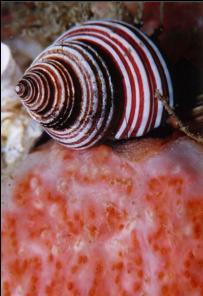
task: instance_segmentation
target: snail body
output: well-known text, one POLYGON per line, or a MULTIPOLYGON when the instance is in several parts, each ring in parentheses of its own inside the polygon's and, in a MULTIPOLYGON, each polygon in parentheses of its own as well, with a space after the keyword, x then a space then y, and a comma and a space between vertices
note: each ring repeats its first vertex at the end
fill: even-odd
POLYGON ((104 139, 111 139, 116 140, 142 136, 161 124, 163 117, 163 105, 155 96, 156 91, 168 98, 170 106, 173 106, 173 93, 171 81, 168 69, 157 47, 139 30, 123 22, 110 20, 92 21, 86 22, 69 30, 59 37, 52 45, 47 48, 33 61, 32 65, 28 68, 16 87, 16 91, 32 118, 41 123, 50 136, 65 146, 75 149, 80 149, 92 146, 104 139))

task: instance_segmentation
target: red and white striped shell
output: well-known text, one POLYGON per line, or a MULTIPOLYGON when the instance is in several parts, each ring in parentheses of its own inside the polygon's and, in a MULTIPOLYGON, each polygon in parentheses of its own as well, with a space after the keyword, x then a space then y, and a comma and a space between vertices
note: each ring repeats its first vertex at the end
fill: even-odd
POLYGON ((173 91, 170 76, 165 61, 157 48, 149 38, 136 28, 123 22, 110 20, 92 21, 86 22, 67 31, 40 54, 26 71, 15 89, 32 118, 41 123, 50 136, 65 146, 76 149, 80 149, 92 146, 101 140, 108 139, 125 139, 144 135, 161 124, 163 113, 162 103, 154 96, 157 90, 165 97, 169 97, 169 104, 173 106, 173 91))

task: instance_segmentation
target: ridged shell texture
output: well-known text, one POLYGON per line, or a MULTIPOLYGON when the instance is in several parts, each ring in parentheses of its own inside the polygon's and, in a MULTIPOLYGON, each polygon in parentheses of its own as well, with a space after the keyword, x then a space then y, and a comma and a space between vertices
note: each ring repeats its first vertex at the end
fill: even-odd
POLYGON ((173 91, 170 76, 165 61, 154 43, 138 29, 123 22, 111 20, 89 21, 70 29, 61 36, 50 46, 43 51, 26 71, 16 87, 16 91, 21 98, 24 105, 32 117, 43 125, 50 136, 65 146, 75 149, 80 149, 92 146, 102 140, 107 139, 126 139, 144 135, 161 124, 163 116, 163 105, 155 96, 156 91, 168 98, 169 104, 173 106, 173 91))

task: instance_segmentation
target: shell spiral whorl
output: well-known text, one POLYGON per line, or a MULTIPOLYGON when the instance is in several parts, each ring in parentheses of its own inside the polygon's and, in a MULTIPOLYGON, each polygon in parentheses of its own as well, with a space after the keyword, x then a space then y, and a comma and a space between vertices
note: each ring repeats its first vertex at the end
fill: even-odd
POLYGON ((163 106, 155 97, 156 90, 164 96, 169 98, 169 104, 173 106, 173 94, 170 76, 163 58, 155 45, 139 30, 125 23, 118 21, 109 20, 107 21, 94 21, 86 22, 67 31, 37 57, 16 86, 16 91, 31 116, 42 124, 51 137, 68 147, 76 149, 80 149, 92 146, 102 139, 124 139, 141 136, 160 125, 163 114, 163 106))

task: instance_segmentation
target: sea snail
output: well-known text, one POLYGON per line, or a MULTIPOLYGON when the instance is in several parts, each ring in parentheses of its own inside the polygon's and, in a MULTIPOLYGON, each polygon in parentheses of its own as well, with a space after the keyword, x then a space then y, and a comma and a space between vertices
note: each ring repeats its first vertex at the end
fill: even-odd
POLYGON ((173 106, 173 91, 170 76, 165 61, 155 44, 138 29, 123 22, 111 20, 89 21, 70 29, 62 35, 51 45, 40 54, 26 71, 16 87, 16 91, 32 118, 41 123, 48 134, 63 145, 75 149, 80 149, 92 146, 104 139, 111 139, 116 140, 142 136, 161 124, 163 116, 163 105, 155 96, 156 91, 168 99, 169 106, 173 106))

